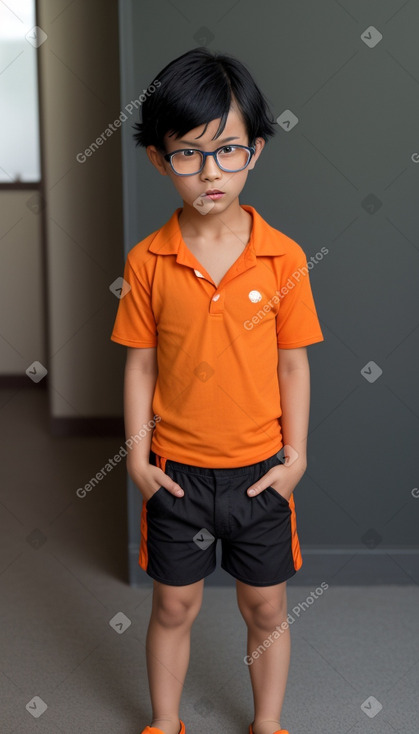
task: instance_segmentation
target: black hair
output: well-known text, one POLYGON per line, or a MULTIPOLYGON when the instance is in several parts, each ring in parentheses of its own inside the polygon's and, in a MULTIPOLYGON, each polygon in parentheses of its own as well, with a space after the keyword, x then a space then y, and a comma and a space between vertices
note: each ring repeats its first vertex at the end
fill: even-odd
POLYGON ((171 133, 178 139, 191 129, 221 117, 220 126, 214 138, 218 138, 224 129, 229 111, 234 98, 243 117, 249 140, 251 146, 257 137, 262 137, 265 141, 276 132, 275 120, 271 118, 269 108, 264 96, 244 64, 230 55, 214 53, 205 47, 198 47, 187 52, 166 65, 149 86, 145 101, 142 105, 142 122, 135 123, 133 127, 138 131, 133 134, 137 146, 145 147, 152 145, 164 152, 164 134, 171 133))

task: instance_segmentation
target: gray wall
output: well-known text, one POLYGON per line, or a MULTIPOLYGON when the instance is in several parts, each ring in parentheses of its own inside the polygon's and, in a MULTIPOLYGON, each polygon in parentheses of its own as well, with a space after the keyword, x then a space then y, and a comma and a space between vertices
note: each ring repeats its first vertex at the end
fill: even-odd
MULTIPOLYGON (((417 41, 419 10, 417 3, 391 0, 331 2, 289 1, 268 0, 256 6, 249 0, 227 5, 219 0, 207 5, 190 0, 173 3, 151 0, 138 3, 120 0, 122 105, 140 94, 168 61, 198 45, 235 55, 248 65, 270 102, 275 118, 290 109, 299 122, 287 132, 279 123, 276 137, 267 145, 240 198, 240 203, 253 205, 268 222, 300 243, 309 259, 324 246, 330 251, 311 271, 311 281, 325 342, 308 347, 313 382, 307 472, 295 491, 297 521, 304 565, 291 583, 314 583, 326 578, 329 583, 411 583, 418 580, 418 463, 419 394, 417 389, 419 304, 418 299, 419 252, 417 207, 419 164, 418 114, 419 48, 417 41), (377 368, 366 367, 372 360, 383 373, 373 381, 377 368), (378 30, 383 38, 372 48, 378 30)), ((144 151, 134 148, 131 125, 123 129, 125 251, 164 223, 181 202, 168 181, 151 166, 144 151)), ((137 567, 140 505, 137 490, 129 485, 132 583, 148 584, 148 578, 137 567)), ((219 569, 206 583, 234 583, 226 573, 219 569)))

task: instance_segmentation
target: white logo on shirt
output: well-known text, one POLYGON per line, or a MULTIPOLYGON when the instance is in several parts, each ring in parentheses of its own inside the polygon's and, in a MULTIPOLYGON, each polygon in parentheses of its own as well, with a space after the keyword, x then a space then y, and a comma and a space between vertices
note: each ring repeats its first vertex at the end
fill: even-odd
POLYGON ((248 296, 251 302, 256 303, 262 300, 262 296, 260 292, 256 290, 253 290, 249 292, 248 296))

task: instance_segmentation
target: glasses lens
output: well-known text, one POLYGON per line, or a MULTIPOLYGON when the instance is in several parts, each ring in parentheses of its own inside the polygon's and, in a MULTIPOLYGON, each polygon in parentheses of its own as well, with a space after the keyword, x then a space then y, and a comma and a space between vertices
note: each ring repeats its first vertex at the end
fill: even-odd
POLYGON ((220 167, 227 171, 236 171, 246 166, 250 156, 250 152, 243 147, 233 146, 225 146, 218 152, 217 157, 220 167))
POLYGON ((172 157, 172 165, 177 174, 192 174, 198 172, 201 167, 203 157, 199 151, 195 150, 186 150, 176 153, 172 157))

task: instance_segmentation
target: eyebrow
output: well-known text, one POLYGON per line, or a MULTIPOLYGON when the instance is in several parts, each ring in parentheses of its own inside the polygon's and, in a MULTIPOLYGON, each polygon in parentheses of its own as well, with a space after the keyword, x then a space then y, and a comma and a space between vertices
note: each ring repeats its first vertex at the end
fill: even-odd
MULTIPOLYGON (((193 146, 200 146, 200 145, 197 141, 189 142, 191 141, 181 140, 178 142, 193 146)), ((223 140, 219 140, 218 142, 223 143, 234 140, 236 140, 240 139, 237 135, 236 137, 232 137, 224 138, 223 140)))

